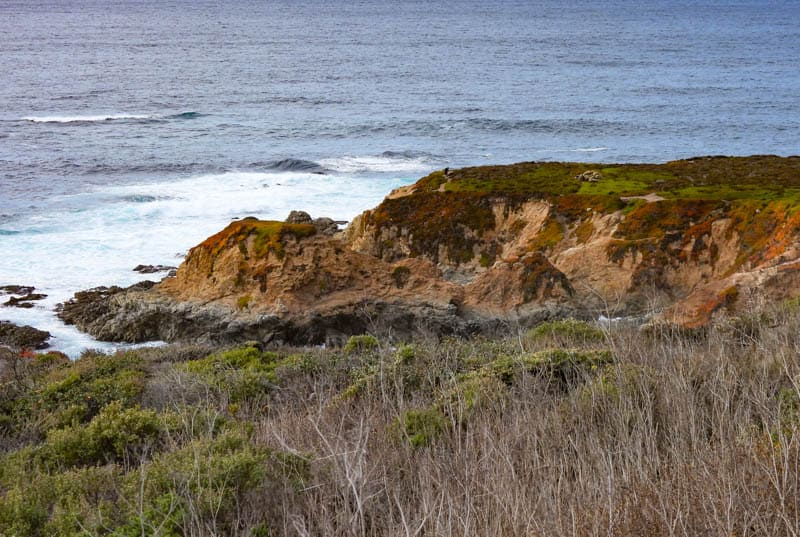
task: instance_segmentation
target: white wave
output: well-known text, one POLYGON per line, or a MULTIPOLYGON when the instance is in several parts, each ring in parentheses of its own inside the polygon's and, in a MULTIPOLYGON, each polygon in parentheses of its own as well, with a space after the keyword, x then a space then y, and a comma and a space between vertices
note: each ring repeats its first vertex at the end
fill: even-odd
POLYGON ((605 151, 609 149, 610 148, 604 147, 591 147, 587 148, 579 148, 570 150, 570 151, 575 152, 596 152, 605 151))
POLYGON ((131 114, 105 114, 101 115, 85 115, 63 116, 27 116, 22 118, 23 120, 38 123, 62 123, 85 122, 95 122, 115 120, 134 119, 150 119, 156 117, 151 115, 131 114))
POLYGON ((345 156, 336 158, 324 159, 319 162, 322 166, 333 171, 346 174, 365 173, 388 173, 395 172, 399 173, 427 171, 433 168, 430 158, 424 156, 409 158, 401 158, 381 156, 345 156))
POLYGON ((285 172, 230 172, 204 175, 177 180, 98 188, 93 192, 70 196, 65 205, 83 209, 42 212, 4 223, 3 229, 14 233, 0 235, 0 285, 11 284, 33 285, 49 296, 30 310, 0 307, 0 318, 48 330, 55 335, 52 347, 74 356, 87 347, 113 350, 116 346, 97 342, 58 321, 52 310, 55 305, 68 299, 77 291, 103 285, 126 286, 149 277, 132 271, 137 264, 178 265, 182 254, 235 219, 250 216, 266 219, 282 220, 293 210, 303 210, 315 217, 328 216, 338 220, 350 220, 364 210, 374 206, 390 191, 409 180, 390 176, 380 179, 347 175, 323 176, 311 173, 285 172), (149 203, 136 202, 139 196, 148 196, 149 203))

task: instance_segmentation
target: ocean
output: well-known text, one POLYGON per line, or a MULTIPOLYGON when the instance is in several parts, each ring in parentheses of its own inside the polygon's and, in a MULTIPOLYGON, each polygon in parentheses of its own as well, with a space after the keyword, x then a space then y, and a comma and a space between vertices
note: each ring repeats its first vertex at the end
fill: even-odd
POLYGON ((557 1, 295 1, 3 0, 0 8, 0 285, 30 284, 49 296, 31 309, 0 307, 0 319, 50 330, 52 347, 75 356, 86 348, 115 349, 60 323, 51 309, 77 291, 101 285, 127 285, 149 277, 132 271, 137 264, 177 265, 187 250, 237 217, 284 218, 293 208, 344 221, 377 204, 390 190, 438 168, 535 160, 659 162, 699 155, 799 154, 800 146, 800 2, 557 1))

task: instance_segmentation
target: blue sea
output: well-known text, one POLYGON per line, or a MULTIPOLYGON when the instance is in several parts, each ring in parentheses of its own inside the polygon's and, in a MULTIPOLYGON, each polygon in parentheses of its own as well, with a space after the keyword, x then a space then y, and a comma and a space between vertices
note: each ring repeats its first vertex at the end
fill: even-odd
POLYGON ((800 154, 800 2, 794 1, 425 1, 297 1, 1 0, 0 17, 0 284, 31 284, 50 296, 31 310, 0 307, 0 318, 50 330, 54 347, 75 355, 85 347, 111 348, 59 323, 51 309, 77 291, 99 285, 127 285, 146 277, 130 270, 139 263, 177 265, 186 250, 237 217, 284 218, 292 208, 345 221, 377 203, 392 189, 438 168, 529 160, 659 162, 699 155, 800 154))

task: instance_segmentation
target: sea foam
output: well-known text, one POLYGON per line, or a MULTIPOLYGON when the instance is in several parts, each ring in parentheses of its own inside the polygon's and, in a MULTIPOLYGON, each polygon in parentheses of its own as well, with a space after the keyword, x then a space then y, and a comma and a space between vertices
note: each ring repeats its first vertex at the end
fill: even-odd
POLYGON ((150 119, 154 116, 149 115, 133 114, 103 114, 99 115, 94 115, 48 116, 27 116, 22 118, 23 120, 38 123, 67 123, 90 122, 96 122, 116 120, 131 120, 150 119))
POLYGON ((265 219, 284 219, 292 209, 304 210, 315 216, 328 216, 338 220, 350 220, 362 211, 377 204, 391 189, 409 182, 413 177, 399 173, 390 177, 333 173, 329 175, 292 172, 228 172, 121 186, 98 187, 90 192, 69 196, 63 206, 72 208, 19 216, 3 223, 0 232, 0 284, 32 285, 49 296, 32 309, 0 308, 0 317, 19 324, 29 324, 54 333, 53 347, 73 355, 90 346, 111 350, 118 346, 99 343, 59 322, 52 310, 55 305, 68 299, 77 291, 105 285, 126 286, 148 278, 131 270, 138 264, 178 265, 187 250, 221 229, 233 220, 249 216, 265 219))

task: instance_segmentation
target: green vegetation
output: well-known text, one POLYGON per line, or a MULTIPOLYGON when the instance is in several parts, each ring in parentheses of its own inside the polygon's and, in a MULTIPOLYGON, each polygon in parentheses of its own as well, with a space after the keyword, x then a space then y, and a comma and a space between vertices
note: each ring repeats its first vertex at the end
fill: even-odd
POLYGON ((722 526, 727 534, 793 535, 800 510, 800 488, 793 476, 800 472, 800 359, 795 351, 800 325, 796 304, 792 301, 746 318, 721 318, 699 336, 666 331, 654 337, 620 325, 601 330, 589 323, 571 319, 545 322, 509 339, 418 341, 395 348, 371 336, 355 336, 341 349, 164 347, 105 356, 90 352, 71 363, 58 354, 26 355, 1 354, 0 363, 0 535, 213 535, 273 536, 304 535, 398 535, 421 527, 420 534, 561 535, 561 520, 575 521, 574 534, 673 535, 677 518, 692 536, 722 526), (448 515, 464 522, 457 531, 447 525, 448 515))
POLYGON ((343 349, 345 353, 351 354, 368 352, 377 349, 379 345, 379 341, 373 336, 365 334, 366 335, 361 335, 351 336, 346 343, 343 349))
POLYGON ((543 322, 539 324, 527 332, 527 338, 534 342, 543 342, 554 343, 561 346, 568 346, 583 345, 595 343, 602 343, 605 339, 605 333, 599 328, 589 323, 570 318, 568 319, 543 322))
POLYGON ((247 308, 250 304, 252 300, 252 296, 248 294, 249 295, 244 295, 240 296, 237 300, 237 308, 240 310, 248 309, 247 308))
POLYGON ((366 213, 368 222, 378 228, 406 227, 412 230, 412 237, 409 243, 412 257, 423 255, 435 260, 439 259, 441 245, 446 248, 447 260, 457 263, 467 262, 475 256, 474 247, 480 243, 480 238, 495 227, 495 221, 491 199, 481 193, 456 193, 435 191, 421 193, 394 199, 387 199, 373 211, 366 213))
MULTIPOLYGON (((609 254, 620 261, 627 253, 644 253, 647 263, 679 258, 683 246, 693 240, 693 257, 703 256, 711 221, 730 217, 743 237, 740 254, 732 270, 747 261, 762 261, 780 254, 789 242, 770 245, 770 238, 787 220, 786 238, 800 229, 800 157, 755 156, 751 157, 704 157, 661 164, 599 165, 595 164, 532 162, 501 166, 482 166, 451 171, 446 178, 442 172, 435 172, 417 182, 415 192, 408 196, 386 200, 368 215, 368 222, 379 230, 404 229, 412 256, 423 255, 437 262, 445 261, 456 265, 477 260, 482 266, 489 266, 495 258, 486 252, 499 250, 499 245, 491 233, 496 228, 492 207, 499 201, 511 209, 528 200, 537 199, 549 202, 552 208, 546 224, 529 245, 531 251, 549 251, 558 246, 570 231, 579 242, 588 241, 594 230, 588 217, 622 210, 626 216, 615 235, 621 242, 609 246, 609 254), (596 180, 581 180, 581 175, 590 171, 600 174, 596 180), (676 236, 682 240, 680 247, 669 245, 676 236), (649 203, 637 197, 656 195, 649 203)), ((659 280, 652 275, 642 274, 640 279, 659 280)))
POLYGON ((284 242, 288 236, 298 240, 316 234, 316 228, 311 224, 292 224, 274 221, 262 221, 252 217, 248 217, 231 223, 224 229, 208 238, 189 252, 188 258, 195 258, 201 254, 207 254, 210 258, 210 274, 213 270, 214 263, 222 251, 235 246, 247 260, 252 257, 259 258, 266 256, 271 253, 281 260, 285 254, 284 242))
POLYGON ((667 198, 714 199, 757 199, 770 200, 796 198, 800 195, 800 157, 753 156, 749 157, 701 157, 662 164, 639 164, 601 165, 588 163, 538 162, 521 163, 504 166, 484 166, 452 170, 447 178, 439 171, 420 180, 417 185, 419 191, 437 191, 444 185, 445 191, 502 194, 521 194, 547 196, 572 194, 610 196, 636 196, 655 192, 667 198), (589 170, 598 170, 602 178, 596 182, 582 182, 575 178, 589 170))

